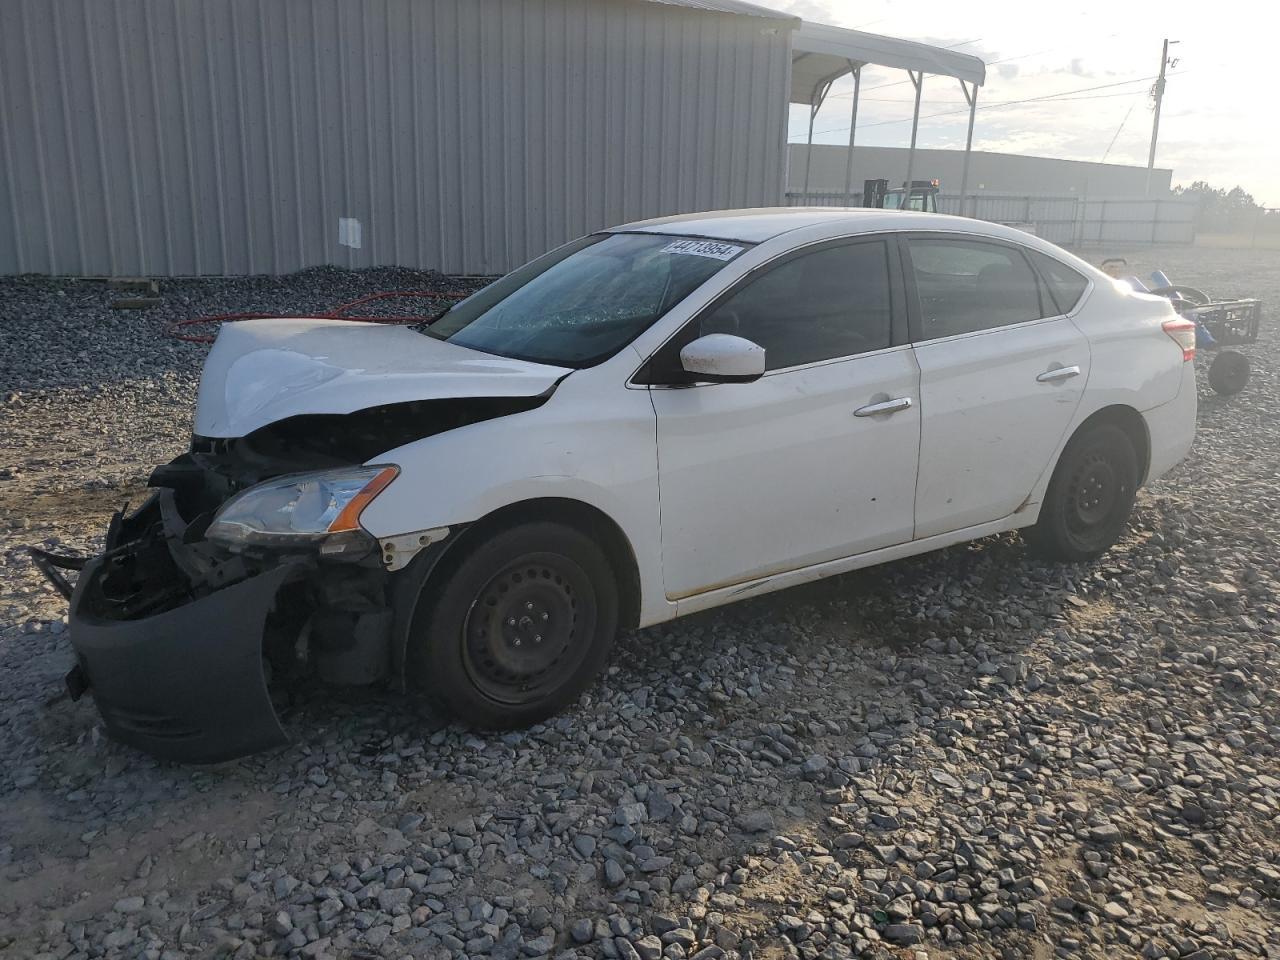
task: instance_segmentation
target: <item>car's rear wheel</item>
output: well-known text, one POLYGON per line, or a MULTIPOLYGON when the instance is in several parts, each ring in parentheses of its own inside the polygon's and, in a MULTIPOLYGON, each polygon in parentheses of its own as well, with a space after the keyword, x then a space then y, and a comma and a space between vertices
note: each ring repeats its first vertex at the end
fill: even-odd
POLYGON ((1036 524, 1022 531, 1024 538, 1037 553, 1048 559, 1076 562, 1093 559, 1101 555, 1119 539, 1131 514, 1139 479, 1138 459, 1132 442, 1124 430, 1114 424, 1104 423, 1086 427, 1069 441, 1054 471, 1036 524))
POLYGON ((605 664, 617 632, 619 600, 615 576, 606 554, 595 542, 577 530, 555 523, 537 521, 500 531, 467 550, 447 581, 428 584, 409 639, 408 664, 411 680, 454 717, 481 728, 507 728, 526 726, 548 717, 576 699, 605 664))

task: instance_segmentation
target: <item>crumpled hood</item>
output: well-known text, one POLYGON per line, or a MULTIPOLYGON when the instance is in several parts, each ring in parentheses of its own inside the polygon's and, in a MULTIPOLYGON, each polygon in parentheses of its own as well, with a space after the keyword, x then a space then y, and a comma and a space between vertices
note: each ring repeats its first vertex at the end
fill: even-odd
POLYGON ((224 323, 206 361, 200 384, 193 432, 204 437, 240 437, 272 422, 302 414, 340 414, 390 403, 449 398, 480 397, 530 397, 544 393, 570 371, 566 368, 504 358, 444 342, 404 326, 325 319, 271 319, 224 323))

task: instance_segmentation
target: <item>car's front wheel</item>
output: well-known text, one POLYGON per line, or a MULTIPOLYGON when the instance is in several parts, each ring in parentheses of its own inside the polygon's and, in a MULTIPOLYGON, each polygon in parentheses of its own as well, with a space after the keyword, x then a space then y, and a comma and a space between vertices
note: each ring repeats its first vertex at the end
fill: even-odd
POLYGON ((1111 547, 1121 536, 1131 513, 1139 480, 1138 458, 1129 436, 1118 426, 1107 422, 1087 427, 1069 441, 1055 469, 1042 504, 1038 523, 1023 531, 1024 538, 1037 553, 1048 559, 1076 562, 1094 559, 1111 547))
POLYGON ((466 549, 452 574, 442 583, 428 583, 409 638, 408 665, 411 681, 453 716, 475 726, 493 729, 526 726, 549 717, 576 699, 605 665, 617 632, 619 604, 617 582, 607 555, 594 541, 573 528, 550 522, 533 522, 505 529, 466 549))

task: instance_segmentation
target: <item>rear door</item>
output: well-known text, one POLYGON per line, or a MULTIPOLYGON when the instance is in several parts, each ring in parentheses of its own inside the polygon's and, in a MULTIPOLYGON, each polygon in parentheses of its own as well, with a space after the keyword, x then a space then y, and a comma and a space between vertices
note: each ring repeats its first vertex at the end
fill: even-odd
POLYGON ((918 234, 903 239, 914 351, 921 373, 921 448, 916 497, 915 536, 920 539, 997 520, 1012 514, 1025 501, 1060 444, 1083 394, 1090 359, 1088 341, 1067 316, 1062 315, 1019 245, 992 240, 946 234, 918 234))

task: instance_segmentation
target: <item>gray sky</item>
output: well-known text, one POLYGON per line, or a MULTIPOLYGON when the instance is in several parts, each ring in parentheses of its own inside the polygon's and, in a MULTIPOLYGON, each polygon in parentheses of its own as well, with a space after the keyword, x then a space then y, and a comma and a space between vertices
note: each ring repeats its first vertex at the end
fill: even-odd
MULTIPOLYGON (((1159 66, 1161 39, 1179 40, 1170 53, 1180 61, 1168 74, 1156 166, 1172 168, 1174 184, 1203 179, 1225 188, 1241 185, 1263 203, 1280 207, 1280 110, 1272 93, 1278 78, 1268 74, 1280 21, 1280 8, 1269 2, 1171 0, 1161 4, 1087 0, 1055 4, 1007 0, 898 0, 754 0, 808 19, 936 44, 979 55, 988 63, 988 81, 978 97, 980 106, 1063 93, 1062 97, 1023 105, 978 109, 974 149, 1146 165, 1152 121, 1150 89, 1159 66)), ((909 142, 913 89, 903 72, 868 67, 864 71, 858 143, 906 146, 909 142)), ((847 142, 850 80, 837 83, 815 124, 816 142, 847 142)), ((966 116, 958 114, 921 121, 918 145, 924 147, 963 147, 966 116)), ((921 117, 966 109, 957 81, 929 76, 924 83, 921 117)), ((807 110, 792 107, 791 139, 804 141, 807 110)))

